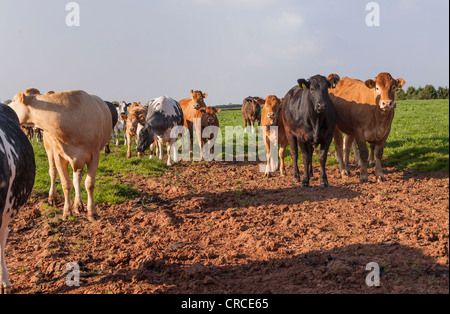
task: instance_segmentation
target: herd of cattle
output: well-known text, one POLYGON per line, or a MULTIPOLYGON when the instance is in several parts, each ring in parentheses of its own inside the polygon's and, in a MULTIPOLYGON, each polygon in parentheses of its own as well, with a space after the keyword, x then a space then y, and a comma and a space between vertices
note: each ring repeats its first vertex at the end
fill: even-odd
MULTIPOLYGON (((87 206, 88 220, 94 220, 97 215, 94 202, 94 185, 101 150, 107 147, 112 136, 118 146, 120 133, 126 131, 127 159, 132 156, 131 143, 135 136, 138 155, 142 155, 147 148, 155 148, 161 160, 163 156, 163 145, 167 143, 168 165, 172 165, 171 151, 178 138, 171 136, 173 128, 183 126, 188 129, 191 137, 189 149, 193 150, 194 128, 202 153, 206 141, 212 137, 202 138, 204 127, 220 125, 216 115, 220 110, 206 105, 204 100, 208 95, 198 91, 191 91, 191 97, 178 102, 168 97, 162 97, 151 100, 148 105, 120 103, 118 107, 84 91, 73 91, 57 93, 51 91, 43 95, 37 89, 31 88, 16 95, 8 106, 0 104, 0 246, 1 250, 0 273, 0 293, 10 293, 10 285, 4 255, 9 223, 26 202, 33 188, 35 176, 35 164, 33 148, 21 127, 42 130, 44 146, 48 156, 51 181, 48 203, 55 205, 56 201, 56 177, 59 173, 65 199, 63 217, 67 217, 83 209, 80 188, 83 168, 87 165, 87 173, 85 184, 88 196, 87 206), (71 203, 71 189, 75 187, 75 201, 71 203), (68 171, 69 162, 73 170, 73 182, 68 171)), ((262 126, 268 156, 266 176, 271 174, 270 160, 272 143, 279 147, 280 175, 285 176, 284 156, 287 145, 291 146, 291 155, 294 166, 294 181, 301 182, 297 163, 299 146, 302 153, 304 168, 302 187, 307 187, 312 173, 312 157, 314 150, 318 149, 320 168, 320 185, 325 188, 329 185, 325 169, 329 147, 334 137, 337 158, 342 176, 349 174, 349 154, 352 146, 359 152, 361 184, 368 181, 367 165, 369 154, 366 142, 370 143, 370 162, 376 166, 375 172, 378 182, 385 181, 381 163, 384 147, 390 132, 396 106, 395 93, 405 85, 404 79, 395 79, 388 73, 381 73, 373 80, 362 81, 349 78, 341 78, 335 74, 325 77, 318 75, 307 80, 303 79, 281 99, 270 95, 264 100, 257 97, 249 97, 244 100, 242 110, 245 126, 253 131, 256 125, 262 126), (274 138, 269 130, 273 127, 278 127, 278 135, 274 138)))

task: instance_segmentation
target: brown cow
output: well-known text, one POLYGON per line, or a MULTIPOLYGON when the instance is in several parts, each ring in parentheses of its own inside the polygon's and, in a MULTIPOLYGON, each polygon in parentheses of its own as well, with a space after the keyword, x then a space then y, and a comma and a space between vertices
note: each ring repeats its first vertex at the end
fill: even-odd
POLYGON ((22 125, 40 128, 44 131, 44 144, 48 157, 50 169, 51 185, 49 195, 49 201, 52 205, 56 203, 56 177, 58 172, 63 188, 65 200, 63 217, 66 218, 72 214, 71 193, 72 187, 75 186, 75 199, 73 207, 76 213, 83 208, 80 191, 80 185, 83 168, 87 164, 87 175, 85 183, 88 196, 87 208, 89 220, 94 220, 96 215, 94 200, 95 177, 99 162, 100 151, 111 139, 112 120, 110 112, 105 102, 98 97, 82 91, 71 91, 48 95, 41 95, 38 91, 30 94, 19 92, 14 98, 10 106, 17 114, 22 125), (69 162, 73 170, 73 186, 68 171, 69 162))
MULTIPOLYGON (((203 100, 209 95, 200 91, 195 91, 191 90, 190 94, 191 94, 192 99, 188 98, 178 101, 182 109, 184 117, 184 126, 189 130, 190 144, 190 151, 193 152, 193 146, 194 138, 193 133, 194 123, 194 119, 198 113, 200 108, 206 108, 207 106, 203 100)), ((201 146, 201 138, 197 137, 200 148, 201 146)), ((199 129, 200 125, 196 124, 194 128, 199 129)), ((199 120, 195 120, 199 122, 199 120)))
POLYGON ((375 80, 370 79, 365 82, 356 79, 346 78, 341 79, 336 88, 330 91, 330 96, 334 104, 336 112, 337 123, 334 135, 337 161, 339 162, 341 174, 344 175, 349 174, 348 161, 348 157, 351 145, 346 145, 345 152, 345 156, 343 156, 343 145, 342 132, 348 135, 346 142, 349 144, 355 139, 359 150, 361 161, 360 183, 368 182, 367 161, 369 156, 366 141, 373 145, 376 159, 376 166, 375 173, 378 182, 386 181, 383 172, 381 161, 385 144, 390 132, 396 106, 395 97, 396 91, 402 88, 405 84, 405 80, 401 79, 393 79, 389 73, 382 73, 377 76, 375 80))
POLYGON ((256 133, 257 131, 255 124, 261 126, 261 105, 264 105, 265 100, 259 97, 246 97, 243 102, 241 112, 244 120, 245 128, 245 132, 247 132, 247 127, 250 126, 251 128, 251 133, 256 133))
MULTIPOLYGON (((201 129, 196 128, 197 138, 201 138, 200 144, 201 152, 201 160, 203 160, 203 149, 207 141, 211 140, 215 137, 217 137, 217 133, 219 130, 219 121, 216 114, 222 110, 214 107, 204 107, 199 109, 195 116, 195 119, 200 119, 201 125, 201 129), (208 134, 204 137, 204 132, 207 127, 216 127, 213 132, 208 134)), ((213 154, 213 148, 212 146, 209 153, 213 154)))
POLYGON ((275 96, 271 95, 266 98, 264 107, 263 107, 261 115, 261 123, 263 132, 263 136, 266 148, 267 162, 265 173, 264 177, 270 177, 272 172, 275 170, 273 163, 271 148, 271 142, 273 147, 281 146, 280 147, 279 155, 280 159, 280 172, 281 176, 285 176, 284 156, 287 143, 287 139, 285 135, 284 126, 280 118, 278 121, 278 137, 274 136, 270 133, 270 128, 273 124, 277 113, 281 107, 283 101, 275 96))
POLYGON ((128 115, 126 120, 126 124, 127 150, 127 158, 130 159, 132 154, 131 155, 131 150, 132 140, 134 136, 137 141, 137 134, 136 134, 138 127, 138 123, 144 123, 147 115, 147 108, 143 106, 139 103, 134 102, 133 105, 128 108, 128 115))

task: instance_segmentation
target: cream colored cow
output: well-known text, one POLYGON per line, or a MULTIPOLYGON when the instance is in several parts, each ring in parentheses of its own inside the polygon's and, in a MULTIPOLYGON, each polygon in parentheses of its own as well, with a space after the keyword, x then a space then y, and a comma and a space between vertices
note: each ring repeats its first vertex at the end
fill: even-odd
POLYGON ((59 174, 63 188, 65 199, 63 217, 66 218, 72 215, 72 207, 78 213, 83 207, 80 190, 83 167, 87 164, 87 174, 85 185, 88 194, 87 211, 89 220, 94 220, 97 214, 94 202, 94 195, 95 177, 99 162, 100 151, 111 140, 112 119, 110 111, 104 101, 95 95, 91 95, 83 91, 70 91, 47 95, 42 95, 38 93, 25 93, 21 91, 13 98, 13 102, 9 105, 18 115, 21 125, 36 127, 44 130, 44 143, 49 162, 49 172, 51 179, 51 184, 49 194, 49 204, 56 205, 56 174, 59 174), (75 188, 75 200, 72 206, 70 196, 74 184, 75 188), (73 185, 69 175, 68 168, 69 162, 73 170, 73 185))

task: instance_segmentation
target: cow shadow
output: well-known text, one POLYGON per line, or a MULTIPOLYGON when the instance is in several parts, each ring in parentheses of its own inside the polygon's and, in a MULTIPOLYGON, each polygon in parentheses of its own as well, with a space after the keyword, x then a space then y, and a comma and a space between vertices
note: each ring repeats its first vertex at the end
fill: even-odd
MULTIPOLYGON (((231 257, 226 253, 219 253, 217 258, 196 263, 166 259, 154 259, 142 257, 142 261, 137 268, 116 270, 94 281, 80 283, 83 288, 99 286, 103 287, 118 284, 123 287, 125 293, 192 294, 286 294, 290 295, 301 294, 419 294, 427 293, 436 294, 447 294, 449 289, 449 275, 448 266, 439 264, 435 258, 423 254, 422 250, 393 242, 381 242, 372 244, 357 244, 321 250, 314 250, 304 253, 296 254, 283 258, 273 258, 252 260, 246 259, 240 262, 244 257, 231 257), (144 288, 159 286, 157 290, 149 291, 144 288)), ((56 288, 52 293, 77 293, 77 287, 68 287, 64 285, 56 288)), ((189 245, 182 249, 189 250, 189 245)), ((195 251, 193 244, 191 250, 195 251)))

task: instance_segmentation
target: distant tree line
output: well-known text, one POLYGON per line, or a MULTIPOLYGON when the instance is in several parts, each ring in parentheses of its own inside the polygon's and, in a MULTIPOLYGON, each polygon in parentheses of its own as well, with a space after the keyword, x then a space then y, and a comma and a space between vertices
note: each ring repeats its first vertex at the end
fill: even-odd
POLYGON ((415 87, 411 86, 406 89, 406 91, 402 89, 398 91, 396 96, 397 100, 421 100, 444 99, 449 99, 449 87, 440 87, 439 86, 437 90, 433 85, 426 85, 424 88, 420 87, 416 89, 415 87))

